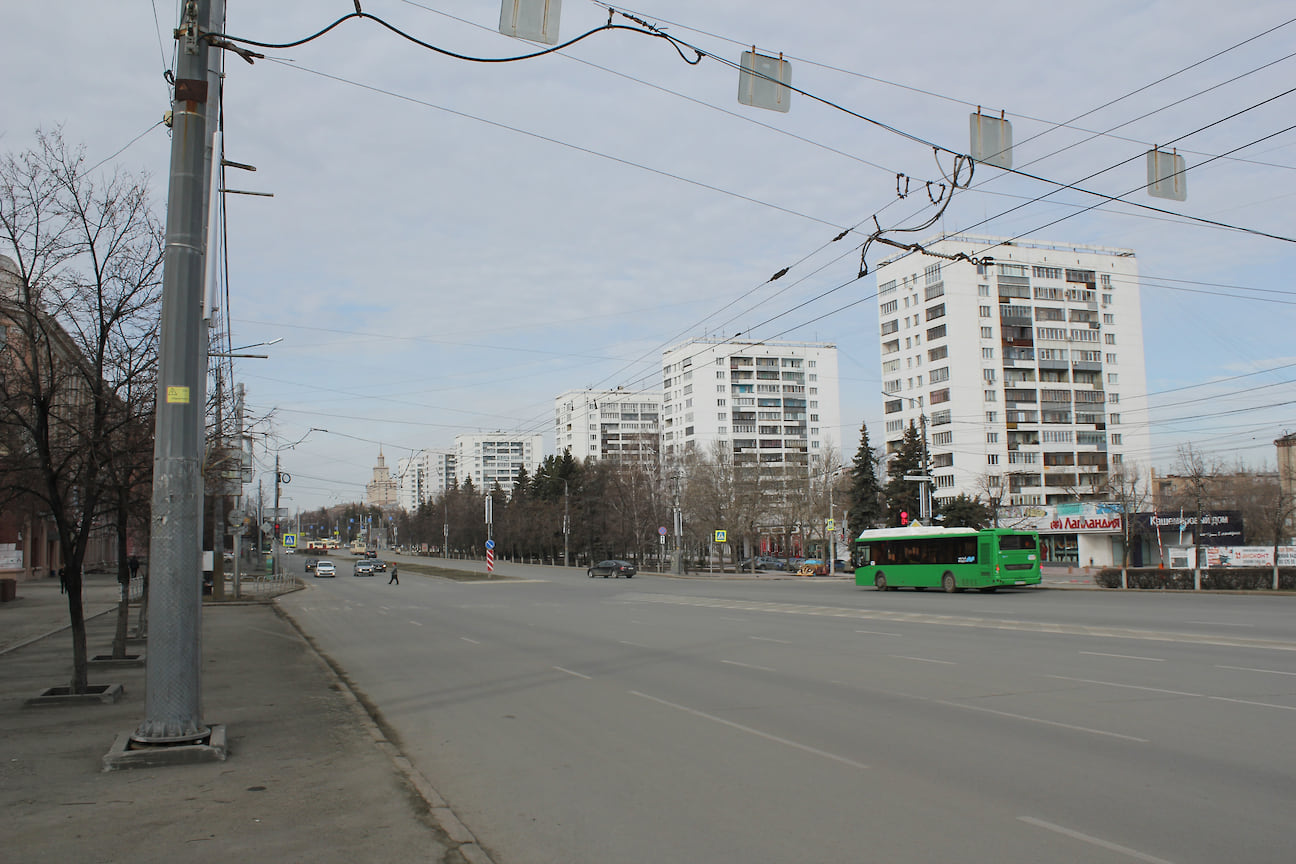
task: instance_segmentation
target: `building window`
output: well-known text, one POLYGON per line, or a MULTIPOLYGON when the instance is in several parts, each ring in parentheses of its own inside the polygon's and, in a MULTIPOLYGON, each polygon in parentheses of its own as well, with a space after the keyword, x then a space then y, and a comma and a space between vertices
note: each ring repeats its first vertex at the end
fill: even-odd
POLYGON ((984 326, 980 328, 981 334, 981 338, 989 339, 993 337, 992 327, 984 326))
POLYGON ((946 325, 943 324, 936 327, 930 328, 927 331, 927 339, 930 341, 941 338, 946 337, 946 325))
POLYGON ((986 432, 986 443, 998 443, 999 437, 999 432, 986 432))
MULTIPOLYGON (((1110 436, 1110 443, 1114 445, 1122 445, 1122 437, 1121 433, 1115 433, 1110 436)), ((1118 463, 1122 460, 1120 454, 1112 454, 1113 462, 1118 463)))
POLYGON ((942 303, 929 308, 926 311, 926 320, 931 321, 941 317, 944 317, 946 313, 945 305, 942 303))
POLYGON ((984 318, 991 318, 991 307, 988 305, 982 305, 978 307, 979 309, 979 317, 984 318))
POLYGON ((986 454, 986 460, 988 465, 995 465, 999 464, 999 458, 998 454, 986 454))
POLYGON ((986 383, 995 383, 996 379, 996 370, 992 368, 983 369, 983 377, 986 383))
POLYGON ((982 358, 988 360, 994 360, 994 347, 982 347, 982 358))
POLYGON ((1120 425, 1121 421, 1119 413, 1113 413, 1109 415, 1109 421, 1110 425, 1120 425))
POLYGON ((1119 384, 1118 373, 1108 373, 1107 378, 1107 384, 1119 384))
POLYGON ((984 402, 997 402, 997 391, 993 389, 988 389, 984 391, 984 402))
POLYGON ((1112 345, 1116 345, 1116 335, 1113 333, 1104 333, 1104 340, 1105 344, 1112 345))
POLYGON ((1109 305, 1112 303, 1113 295, 1108 293, 1101 294, 1103 305, 1109 305))
POLYGON ((1104 313, 1102 317, 1103 317, 1103 324, 1114 325, 1114 314, 1108 313, 1104 313))
POLYGON ((989 297, 990 295, 989 284, 978 284, 978 296, 983 297, 989 297))
POLYGON ((1110 404, 1119 404, 1119 394, 1115 393, 1107 393, 1107 402, 1110 404))

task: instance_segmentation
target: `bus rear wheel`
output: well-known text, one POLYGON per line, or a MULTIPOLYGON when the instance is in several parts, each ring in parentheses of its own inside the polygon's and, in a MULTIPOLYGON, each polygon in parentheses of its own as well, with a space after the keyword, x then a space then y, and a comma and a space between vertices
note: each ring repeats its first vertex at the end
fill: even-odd
POLYGON ((888 589, 886 577, 883 573, 880 572, 875 575, 875 588, 879 591, 884 591, 888 589))
POLYGON ((947 593, 956 593, 959 589, 955 577, 952 573, 946 572, 942 578, 942 588, 947 593))

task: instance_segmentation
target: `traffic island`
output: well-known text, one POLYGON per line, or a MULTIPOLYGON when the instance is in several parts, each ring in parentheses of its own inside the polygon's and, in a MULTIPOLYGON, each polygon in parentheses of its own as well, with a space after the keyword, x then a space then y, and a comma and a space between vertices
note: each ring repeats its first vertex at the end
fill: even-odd
POLYGON ((222 724, 212 724, 208 739, 190 744, 156 745, 141 744, 132 740, 132 733, 122 733, 118 735, 111 749, 103 758, 103 771, 107 772, 126 769, 163 767, 224 761, 227 757, 226 727, 222 724))
POLYGON ((92 704, 113 704, 120 700, 125 691, 121 684, 109 684, 88 686, 85 693, 73 693, 71 688, 66 686, 48 688, 35 697, 24 700, 24 707, 57 706, 92 704))

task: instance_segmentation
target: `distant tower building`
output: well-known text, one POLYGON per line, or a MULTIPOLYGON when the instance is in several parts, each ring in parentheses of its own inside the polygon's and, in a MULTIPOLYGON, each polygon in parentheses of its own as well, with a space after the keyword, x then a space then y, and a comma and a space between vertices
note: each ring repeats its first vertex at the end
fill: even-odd
POLYGON ((435 499, 455 483, 455 454, 450 452, 424 449, 419 451, 412 456, 398 460, 396 478, 398 507, 413 513, 422 503, 435 499))
POLYGON ((1137 263, 1133 251, 1019 239, 1010 241, 961 235, 935 238, 923 244, 930 253, 908 252, 877 265, 883 404, 886 450, 895 453, 909 424, 925 429, 937 502, 963 493, 974 498, 1000 487, 1010 505, 1044 505, 1104 497, 1110 472, 1124 461, 1149 458, 1149 431, 1137 263), (981 264, 954 258, 958 256, 987 256, 981 264))
POLYGON ((366 503, 371 506, 383 508, 395 507, 397 503, 397 482, 390 474, 385 463, 385 458, 380 447, 377 463, 373 469, 373 479, 366 487, 366 503))
POLYGON ((511 493, 520 472, 524 468, 533 477, 540 464, 543 436, 505 433, 482 434, 455 436, 455 471, 460 487, 470 478, 477 492, 483 493, 494 488, 496 484, 506 493, 511 493))
POLYGON ((660 461, 661 441, 660 418, 663 397, 660 392, 643 392, 618 390, 574 390, 563 393, 555 399, 555 441, 558 454, 569 450, 573 458, 584 461, 598 459, 620 462, 633 462, 656 466, 660 461))

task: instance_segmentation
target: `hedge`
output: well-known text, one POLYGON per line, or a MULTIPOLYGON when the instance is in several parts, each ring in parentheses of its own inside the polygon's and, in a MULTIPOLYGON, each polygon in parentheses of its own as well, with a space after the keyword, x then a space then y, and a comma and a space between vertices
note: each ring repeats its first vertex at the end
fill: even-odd
MULTIPOLYGON (((1201 589, 1206 590, 1273 590, 1273 569, 1269 567, 1255 568, 1227 568, 1205 569, 1201 570, 1201 589)), ((1127 571, 1127 584, 1130 589, 1194 590, 1194 571, 1189 569, 1130 568, 1127 571)), ((1121 568, 1104 568, 1095 577, 1096 584, 1108 588, 1121 588, 1121 568)), ((1296 590, 1296 568, 1279 568, 1279 590, 1296 590)))

